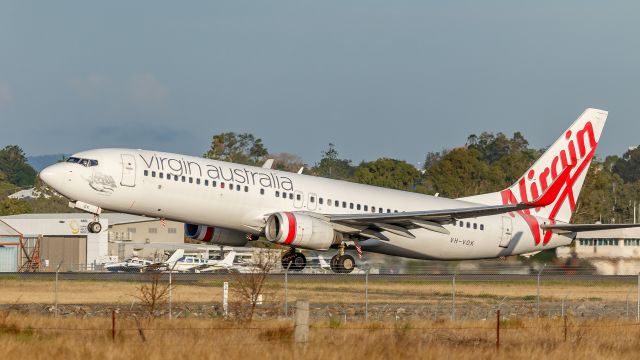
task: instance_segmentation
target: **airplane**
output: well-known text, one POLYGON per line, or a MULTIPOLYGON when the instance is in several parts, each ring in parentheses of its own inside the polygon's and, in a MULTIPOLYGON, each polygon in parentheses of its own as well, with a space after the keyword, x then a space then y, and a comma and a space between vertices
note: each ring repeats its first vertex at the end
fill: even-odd
POLYGON ((201 272, 208 272, 220 270, 228 270, 234 268, 233 262, 236 256, 236 251, 230 251, 222 260, 209 260, 194 256, 184 256, 177 260, 175 267, 174 266, 175 271, 182 272, 188 271, 201 272))
POLYGON ((129 258, 121 262, 110 263, 104 265, 105 270, 112 272, 133 272, 156 271, 171 269, 174 265, 184 254, 184 249, 176 249, 166 261, 160 262, 156 262, 136 257, 129 258))
MULTIPOLYGON (((281 259, 283 267, 290 265, 292 270, 303 270, 307 258, 296 249, 322 250, 338 249, 330 261, 331 270, 338 273, 350 273, 355 267, 354 257, 344 252, 347 243, 362 251, 419 259, 457 260, 497 258, 539 251, 569 245, 580 231, 640 226, 636 224, 571 224, 570 220, 608 115, 607 111, 588 108, 577 119, 513 185, 501 191, 454 199, 390 189, 306 175, 164 152, 116 148, 88 150, 76 153, 65 162, 54 164, 41 171, 39 177, 51 188, 70 199, 70 206, 92 213, 97 220, 103 209, 185 222, 185 234, 193 239, 219 245, 242 246, 263 236, 270 242, 288 247, 281 259)), ((100 222, 94 221, 88 225, 89 232, 101 232, 100 222)))

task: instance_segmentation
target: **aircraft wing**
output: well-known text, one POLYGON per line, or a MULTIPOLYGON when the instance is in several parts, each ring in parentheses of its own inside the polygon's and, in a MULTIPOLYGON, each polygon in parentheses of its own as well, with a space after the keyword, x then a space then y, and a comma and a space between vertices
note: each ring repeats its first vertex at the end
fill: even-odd
POLYGON ((342 229, 337 229, 341 231, 355 233, 384 240, 388 240, 377 230, 386 231, 410 238, 415 238, 408 230, 415 228, 422 228, 446 234, 450 232, 441 225, 447 224, 459 219, 488 216, 550 205, 554 202, 569 175, 571 167, 569 165, 539 198, 534 201, 503 205, 481 205, 456 208, 394 213, 346 214, 325 215, 328 220, 335 224, 342 225, 342 229))
POLYGON ((573 232, 571 233, 580 232, 603 230, 620 229, 627 228, 640 227, 640 224, 545 224, 540 226, 543 230, 550 231, 557 233, 562 233, 573 232))

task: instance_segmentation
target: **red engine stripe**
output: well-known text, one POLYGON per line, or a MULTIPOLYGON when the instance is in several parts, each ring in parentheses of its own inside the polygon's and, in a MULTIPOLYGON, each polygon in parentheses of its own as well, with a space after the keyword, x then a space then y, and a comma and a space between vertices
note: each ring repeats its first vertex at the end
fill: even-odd
POLYGON ((214 230, 216 230, 212 227, 207 227, 206 233, 202 241, 206 242, 210 242, 213 238, 214 230))
POLYGON ((284 244, 288 245, 292 243, 295 238, 297 225, 296 227, 296 221, 295 217, 292 213, 288 212, 286 212, 287 220, 288 218, 289 227, 286 239, 285 238, 284 244))

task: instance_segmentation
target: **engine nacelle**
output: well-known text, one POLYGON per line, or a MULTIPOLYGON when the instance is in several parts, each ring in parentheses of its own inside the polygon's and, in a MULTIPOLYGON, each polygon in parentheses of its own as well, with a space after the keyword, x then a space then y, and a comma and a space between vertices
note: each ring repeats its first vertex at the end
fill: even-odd
POLYGON ((213 244, 229 246, 236 246, 240 247, 245 245, 248 241, 247 234, 239 231, 224 228, 201 225, 189 224, 185 224, 185 235, 192 239, 213 244))
POLYGON ((342 241, 342 235, 338 232, 336 232, 331 224, 324 220, 304 214, 299 214, 288 212, 278 212, 270 215, 267 220, 265 230, 266 239, 275 243, 316 250, 324 250, 329 249, 331 245, 338 244, 342 241))

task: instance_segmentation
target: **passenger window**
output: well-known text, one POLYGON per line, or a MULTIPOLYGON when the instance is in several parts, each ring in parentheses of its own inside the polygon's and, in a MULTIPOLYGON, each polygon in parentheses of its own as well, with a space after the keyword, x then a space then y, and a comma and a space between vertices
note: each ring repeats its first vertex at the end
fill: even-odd
POLYGON ((293 193, 289 193, 289 199, 292 200, 293 200, 293 193))
POLYGON ((222 189, 225 188, 225 184, 226 183, 222 182, 221 181, 220 186, 222 189))
POLYGON ((176 175, 174 175, 174 180, 177 181, 179 180, 179 177, 176 175))
POLYGON ((335 202, 334 200, 334 205, 335 207, 339 207, 340 206, 340 202, 336 200, 335 202))
POLYGON ((313 203, 315 202, 315 199, 312 195, 310 198, 310 202, 313 203))
POLYGON ((161 171, 159 174, 159 178, 162 179, 163 179, 163 174, 161 171))
POLYGON ((319 204, 322 205, 323 203, 323 198, 319 198, 319 204))
POLYGON ((148 170, 144 170, 144 176, 148 176, 148 170))
POLYGON ((354 209, 354 204, 352 203, 349 204, 350 209, 354 209))
POLYGON ((181 179, 182 182, 185 182, 186 181, 186 177, 184 176, 182 176, 181 179))
POLYGON ((204 181, 204 186, 208 186, 209 184, 209 182, 206 178, 204 181))
POLYGON ((467 228, 470 228, 470 222, 467 222, 466 225, 467 228))
POLYGON ((373 206, 372 205, 371 210, 374 214, 376 212, 376 208, 373 206))
POLYGON ((200 178, 196 178, 196 184, 199 185, 200 185, 201 181, 201 179, 200 178))
POLYGON ((212 186, 215 187, 217 186, 217 182, 216 181, 212 181, 212 186))
POLYGON ((344 200, 342 203, 342 207, 345 208, 347 207, 347 204, 344 200))
POLYGON ((156 172, 154 171, 152 171, 151 175, 152 177, 156 177, 156 172))
POLYGON ((480 230, 484 230, 484 225, 482 224, 480 224, 480 230))
POLYGON ((473 223, 473 229, 477 229, 477 223, 473 223))
POLYGON ((248 192, 249 190, 248 186, 245 186, 244 189, 245 192, 248 192))
POLYGON ((280 196, 280 192, 278 191, 276 191, 275 194, 276 197, 279 197, 280 196))
POLYGON ((383 208, 379 208, 379 213, 383 213, 383 208))
POLYGON ((388 208, 386 212, 388 213, 391 213, 391 210, 389 209, 388 208))
POLYGON ((368 211, 368 205, 364 205, 363 209, 364 211, 368 211))
POLYGON ((189 182, 190 184, 193 183, 193 178, 191 177, 189 177, 189 182))
POLYGON ((229 190, 233 191, 234 187, 233 184, 230 184, 228 188, 229 190))
POLYGON ((301 200, 301 195, 300 194, 296 194, 296 200, 299 200, 297 201, 301 200))
POLYGON ((462 221, 460 221, 459 224, 460 227, 464 227, 464 222, 462 221))
POLYGON ((260 190, 260 194, 263 195, 264 195, 265 191, 264 188, 261 188, 260 190))
POLYGON ((332 206, 332 200, 330 199, 327 200, 327 205, 330 206, 332 206))
POLYGON ((357 210, 361 210, 361 204, 357 204, 356 207, 357 210))
POLYGON ((286 192, 282 192, 282 198, 285 198, 286 200, 287 196, 286 192))

